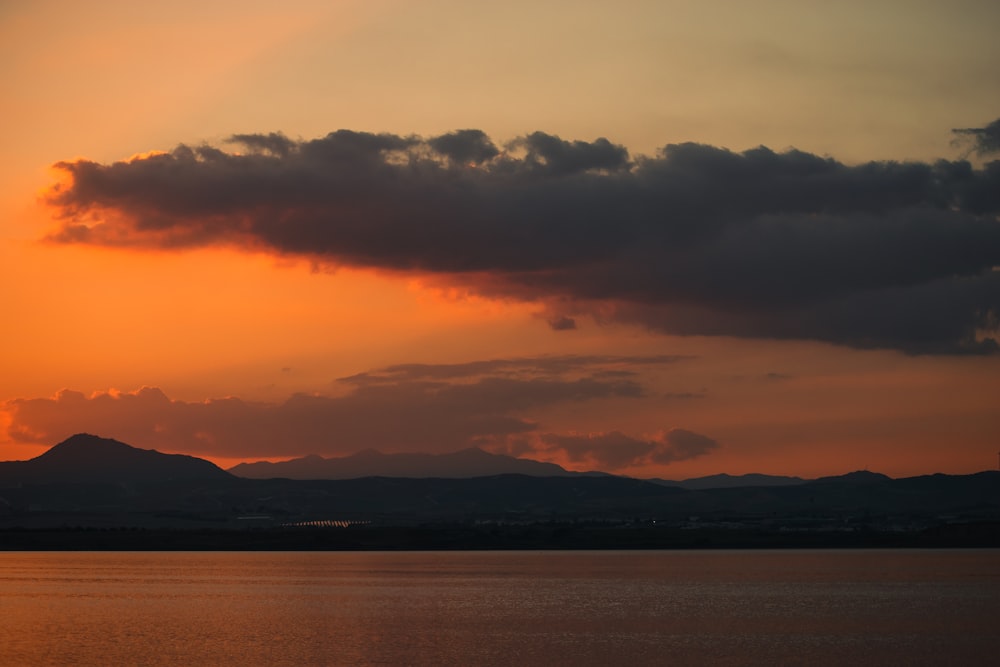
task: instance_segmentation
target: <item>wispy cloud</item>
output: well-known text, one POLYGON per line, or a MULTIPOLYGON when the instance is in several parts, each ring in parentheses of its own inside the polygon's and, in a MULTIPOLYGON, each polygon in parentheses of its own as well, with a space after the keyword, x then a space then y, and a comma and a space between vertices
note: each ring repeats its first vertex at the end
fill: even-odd
POLYGON ((968 145, 971 152, 984 156, 1000 153, 1000 118, 982 127, 976 128, 958 128, 951 130, 955 135, 957 143, 968 145))

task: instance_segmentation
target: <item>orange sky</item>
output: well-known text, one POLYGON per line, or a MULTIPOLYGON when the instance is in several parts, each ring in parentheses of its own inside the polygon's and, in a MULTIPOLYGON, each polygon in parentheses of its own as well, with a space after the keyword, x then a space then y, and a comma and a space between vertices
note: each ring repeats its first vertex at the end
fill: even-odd
MULTIPOLYGON (((213 241, 180 249, 45 241, 67 223, 66 210, 43 200, 57 181, 72 190, 74 181, 51 165, 83 159, 103 165, 185 145, 241 150, 225 141, 231 135, 281 132, 293 142, 313 140, 340 129, 425 138, 468 128, 479 128, 498 146, 538 131, 570 141, 591 142, 602 136, 637 157, 655 158, 666 144, 690 141, 740 152, 763 144, 778 152, 793 148, 851 166, 870 160, 959 160, 952 128, 984 126, 1000 116, 1000 91, 995 84, 999 10, 988 3, 883 3, 723 2, 533 3, 386 2, 174 3, 169 9, 126 2, 0 4, 0 109, 0 269, 4 317, 0 332, 0 460, 30 458, 74 432, 88 430, 138 446, 198 455, 223 463, 306 454, 344 455, 375 443, 384 450, 446 450, 475 445, 548 459, 580 469, 601 466, 598 444, 620 442, 649 453, 615 470, 629 475, 680 478, 724 472, 824 475, 865 468, 896 476, 936 472, 964 473, 995 467, 1000 446, 1000 354, 913 353, 889 342, 868 350, 843 339, 749 332, 750 325, 681 331, 677 323, 699 304, 671 302, 654 313, 617 295, 592 300, 486 267, 474 275, 440 267, 399 269, 390 260, 291 252, 261 236, 252 242, 213 241), (590 458, 552 444, 573 440, 590 458), (684 455, 683 433, 701 436, 684 455), (559 317, 572 318, 576 328, 553 327, 559 317), (386 370, 421 363, 421 370, 386 370)), ((143 231, 126 203, 98 208, 88 224, 117 215, 131 234, 143 231)), ((984 253, 995 252, 988 210, 969 223, 984 253)), ((986 300, 997 305, 996 281, 982 275, 986 300)), ((996 157, 969 155, 975 170, 996 157)))

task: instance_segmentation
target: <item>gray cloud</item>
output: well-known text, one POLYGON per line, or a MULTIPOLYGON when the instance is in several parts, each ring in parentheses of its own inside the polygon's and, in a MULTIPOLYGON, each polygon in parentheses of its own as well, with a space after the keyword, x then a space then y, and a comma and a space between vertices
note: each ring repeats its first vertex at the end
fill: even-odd
POLYGON ((459 164, 480 164, 498 156, 500 152, 489 137, 479 129, 462 130, 432 138, 427 143, 431 149, 459 164))
MULTIPOLYGON (((319 139, 298 142, 278 134, 233 136, 247 151, 239 154, 208 146, 180 146, 169 153, 108 164, 80 160, 57 164, 72 180, 47 197, 61 219, 52 241, 147 247, 238 246, 329 263, 432 274, 489 295, 556 303, 547 319, 559 329, 587 314, 599 321, 626 321, 669 333, 822 340, 856 347, 885 347, 913 353, 995 352, 1000 304, 1000 160, 977 168, 965 161, 845 163, 795 150, 778 153, 762 147, 738 153, 694 143, 667 145, 657 156, 633 156, 608 140, 570 141, 538 132, 508 142, 502 151, 482 132, 468 129, 427 139, 341 130, 319 139)), ((992 151, 997 123, 957 132, 992 151)))
POLYGON ((572 318, 564 315, 552 315, 547 321, 551 329, 556 331, 575 330, 577 327, 576 321, 572 318))
POLYGON ((969 144, 972 151, 982 156, 1000 153, 1000 118, 980 128, 957 128, 952 130, 959 142, 969 144))
POLYGON ((561 378, 583 374, 590 378, 629 377, 635 374, 629 368, 670 364, 691 359, 689 355, 657 355, 559 355, 535 357, 482 360, 472 362, 432 364, 397 364, 338 379, 339 383, 356 384, 389 383, 423 380, 448 381, 491 376, 526 380, 540 378, 561 378))
POLYGON ((511 142, 507 147, 515 150, 523 149, 527 152, 517 167, 521 169, 542 170, 551 174, 567 174, 584 172, 590 170, 620 171, 628 168, 630 164, 629 154, 624 147, 613 144, 603 137, 593 142, 575 141, 565 141, 558 137, 541 132, 535 132, 511 142))

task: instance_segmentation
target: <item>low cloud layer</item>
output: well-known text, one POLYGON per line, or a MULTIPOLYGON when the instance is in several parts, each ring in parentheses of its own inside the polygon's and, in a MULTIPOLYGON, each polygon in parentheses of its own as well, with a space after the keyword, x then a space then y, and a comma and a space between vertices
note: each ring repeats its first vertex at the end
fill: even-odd
MULTIPOLYGON (((569 141, 537 131, 500 146, 479 130, 464 130, 430 138, 341 131, 303 142, 277 134, 236 135, 226 147, 182 145, 170 152, 108 164, 80 160, 56 164, 70 179, 47 195, 60 221, 52 241, 129 247, 176 248, 225 245, 336 264, 426 274, 491 295, 551 303, 547 320, 555 330, 573 330, 582 316, 641 325, 667 333, 820 340, 861 348, 884 347, 915 353, 995 353, 1000 306, 1000 160, 977 167, 966 161, 845 163, 800 151, 775 152, 763 147, 739 153, 694 143, 668 145, 655 156, 634 156, 609 140, 569 141)), ((994 152, 998 123, 958 130, 982 156, 994 152)))
MULTIPOLYGON (((530 443, 530 451, 545 458, 590 463, 612 470, 645 460, 662 464, 707 452, 711 444, 682 438, 683 431, 669 431, 664 440, 644 443, 617 433, 582 444, 575 437, 549 432, 536 416, 550 406, 572 402, 589 402, 599 411, 601 401, 651 397, 639 378, 641 369, 683 361, 684 357, 666 356, 572 356, 490 360, 459 364, 404 364, 339 379, 335 385, 348 391, 339 395, 295 395, 282 403, 255 403, 232 397, 195 403, 172 399, 159 389, 149 387, 133 392, 112 392, 90 395, 64 390, 53 398, 15 399, 3 405, 10 417, 9 436, 19 442, 54 444, 76 432, 90 432, 117 438, 137 446, 209 456, 236 458, 292 457, 308 454, 342 455, 373 447, 385 451, 447 452, 475 445, 510 452, 515 443, 530 443)), ((672 396, 657 395, 657 400, 673 400, 672 396)))

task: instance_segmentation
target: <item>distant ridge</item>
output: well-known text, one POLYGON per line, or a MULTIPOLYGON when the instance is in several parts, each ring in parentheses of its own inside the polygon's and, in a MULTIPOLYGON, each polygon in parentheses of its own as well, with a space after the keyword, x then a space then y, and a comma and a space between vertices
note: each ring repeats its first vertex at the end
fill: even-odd
POLYGON ((230 468, 227 472, 239 477, 254 479, 341 480, 375 476, 407 478, 468 478, 510 474, 518 474, 536 477, 577 476, 583 474, 597 475, 603 473, 579 473, 571 472, 555 464, 489 453, 477 448, 469 448, 452 453, 442 454, 403 453, 386 454, 373 450, 367 450, 345 457, 325 458, 315 455, 274 463, 268 462, 242 463, 230 468))
POLYGON ((185 455, 160 453, 154 450, 139 449, 115 440, 84 433, 80 433, 70 437, 34 459, 0 463, 0 481, 7 483, 53 484, 58 483, 141 483, 198 480, 216 480, 229 479, 230 475, 209 461, 185 455))
POLYGON ((808 480, 798 477, 769 475, 754 473, 735 476, 723 473, 698 478, 694 478, 678 481, 667 480, 656 478, 647 480, 659 484, 683 488, 691 490, 699 490, 746 487, 767 487, 790 486, 805 484, 808 480))
POLYGON ((889 481, 892 479, 884 474, 872 472, 866 470, 862 470, 836 476, 827 476, 812 480, 817 483, 839 483, 862 484, 869 484, 889 481))

